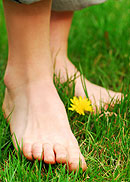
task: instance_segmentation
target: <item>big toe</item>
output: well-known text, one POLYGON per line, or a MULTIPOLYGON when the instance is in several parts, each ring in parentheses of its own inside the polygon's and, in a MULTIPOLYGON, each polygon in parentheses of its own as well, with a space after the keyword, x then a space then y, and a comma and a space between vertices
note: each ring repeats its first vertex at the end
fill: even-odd
POLYGON ((72 147, 68 149, 68 157, 69 155, 68 159, 69 169, 71 171, 75 171, 79 169, 80 166, 84 172, 87 168, 87 166, 84 158, 79 149, 80 148, 74 147, 72 147))
POLYGON ((123 99, 123 94, 119 92, 109 91, 109 94, 112 100, 113 99, 116 101, 120 101, 121 99, 122 97, 123 99))

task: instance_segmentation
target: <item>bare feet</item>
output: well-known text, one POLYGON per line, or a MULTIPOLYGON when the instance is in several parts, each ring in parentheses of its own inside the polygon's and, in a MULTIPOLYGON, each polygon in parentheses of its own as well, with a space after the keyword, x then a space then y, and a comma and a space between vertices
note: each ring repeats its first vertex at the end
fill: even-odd
MULTIPOLYGON (((55 67, 55 71, 58 76, 60 72, 60 76, 61 82, 63 82, 67 80, 67 76, 68 77, 71 79, 75 79, 75 95, 78 96, 82 96, 82 97, 86 96, 84 91, 83 86, 81 79, 80 72, 78 71, 77 70, 74 65, 70 62, 68 58, 63 55, 59 53, 53 60, 55 67), (74 74, 76 77, 76 80, 74 76, 74 74), (76 75, 75 74, 76 72, 76 75)), ((87 91, 89 98, 92 102, 92 104, 95 110, 98 109, 99 111, 101 106, 106 106, 112 101, 113 104, 115 102, 121 100, 121 93, 118 93, 110 90, 106 90, 106 89, 102 87, 92 83, 86 79, 85 78, 85 82, 87 91)))
POLYGON ((13 141, 16 148, 17 146, 14 135, 15 134, 18 142, 26 158, 30 160, 35 159, 43 159, 45 163, 49 163, 54 164, 55 162, 62 163, 67 163, 68 161, 70 171, 78 169, 79 165, 79 159, 81 159, 81 166, 85 171, 86 167, 86 164, 83 156, 80 151, 78 144, 70 128, 68 120, 64 106, 60 99, 54 86, 51 79, 46 81, 40 81, 42 80, 32 82, 27 84, 24 84, 16 88, 6 89, 5 98, 3 106, 3 110, 5 111, 6 116, 10 115, 9 122, 10 120, 10 127, 11 133, 13 137, 13 141))

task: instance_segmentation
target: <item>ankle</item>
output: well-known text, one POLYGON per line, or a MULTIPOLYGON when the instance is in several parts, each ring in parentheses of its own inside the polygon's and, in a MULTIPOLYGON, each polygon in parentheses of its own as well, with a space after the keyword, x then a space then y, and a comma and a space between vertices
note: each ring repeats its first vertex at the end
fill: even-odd
POLYGON ((10 61, 8 61, 8 64, 5 72, 4 81, 5 85, 7 88, 8 89, 12 89, 23 86, 28 85, 33 82, 37 82, 42 81, 48 82, 53 81, 52 64, 48 65, 44 63, 45 64, 40 63, 38 67, 30 64, 31 65, 25 65, 24 63, 20 65, 19 64, 13 65, 15 64, 10 64, 10 61), (46 70, 45 68, 46 66, 46 70))
POLYGON ((61 60, 66 59, 67 59, 67 48, 64 46, 58 46, 58 45, 54 47, 51 47, 51 53, 53 62, 54 60, 58 60, 56 61, 60 60, 63 61, 61 60))

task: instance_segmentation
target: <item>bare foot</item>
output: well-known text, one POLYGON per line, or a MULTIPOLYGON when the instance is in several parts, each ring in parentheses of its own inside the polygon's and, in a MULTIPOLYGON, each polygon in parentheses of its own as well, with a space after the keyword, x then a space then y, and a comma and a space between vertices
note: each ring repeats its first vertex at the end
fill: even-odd
POLYGON ((75 138, 70 128, 65 109, 63 104, 60 99, 54 86, 51 79, 46 81, 40 81, 42 80, 32 82, 27 84, 24 84, 16 88, 6 89, 5 95, 5 99, 3 105, 3 109, 6 115, 6 116, 10 115, 9 122, 10 120, 10 127, 11 133, 13 137, 13 141, 16 148, 17 148, 16 141, 14 135, 15 134, 18 142, 26 158, 30 160, 35 159, 43 159, 45 163, 49 163, 53 164, 56 162, 60 163, 64 163, 68 162, 70 171, 78 169, 79 165, 79 159, 81 159, 82 167, 84 171, 86 168, 86 164, 83 156, 80 151, 77 140, 75 138))
POLYGON ((17 148, 15 136, 21 149, 26 158, 31 160, 34 159, 42 159, 47 163, 55 164, 55 162, 62 163, 68 162, 70 170, 76 170, 79 166, 79 159, 81 159, 81 166, 84 171, 86 168, 86 164, 84 158, 81 153, 77 142, 70 128, 66 112, 64 106, 59 97, 53 83, 52 66, 50 47, 50 34, 49 36, 50 27, 51 0, 44 0, 28 6, 21 4, 14 3, 10 1, 4 1, 5 14, 7 26, 9 45, 8 61, 5 76, 5 84, 7 88, 5 93, 5 97, 3 107, 6 116, 9 116, 10 128, 15 147, 17 148))
MULTIPOLYGON (((82 96, 82 97, 86 96, 84 91, 83 86, 81 79, 80 73, 75 67, 64 54, 60 54, 53 58, 53 61, 55 66, 54 70, 57 76, 60 72, 60 76, 61 82, 62 82, 66 81, 68 77, 71 79, 75 79, 75 95, 78 96, 82 96), (75 78, 76 76, 76 80, 75 78)), ((118 101, 121 100, 121 93, 115 92, 110 90, 106 90, 106 89, 102 87, 92 83, 86 79, 85 78, 85 82, 87 91, 89 98, 90 99, 95 110, 96 110, 96 107, 99 111, 101 106, 107 106, 112 100, 112 103, 116 102, 118 99, 118 101)))
MULTIPOLYGON (((51 29, 50 33, 51 37, 51 50, 53 59, 53 63, 55 63, 55 71, 58 76, 60 71, 60 75, 61 81, 62 82, 66 81, 67 77, 67 73, 69 77, 73 77, 73 75, 77 72, 77 78, 75 81, 76 86, 75 87, 75 95, 84 97, 85 95, 83 87, 81 81, 80 77, 80 73, 78 72, 74 66, 69 60, 67 56, 68 42, 68 37, 72 20, 73 14, 73 12, 52 12, 51 17, 51 29)), ((97 106, 98 110, 99 109, 101 108, 99 107, 105 103, 109 103, 114 96, 115 101, 117 99, 121 100, 121 93, 117 93, 109 90, 108 91, 104 88, 94 84, 85 79, 86 86, 88 94, 89 97, 92 102, 93 105, 97 106)))

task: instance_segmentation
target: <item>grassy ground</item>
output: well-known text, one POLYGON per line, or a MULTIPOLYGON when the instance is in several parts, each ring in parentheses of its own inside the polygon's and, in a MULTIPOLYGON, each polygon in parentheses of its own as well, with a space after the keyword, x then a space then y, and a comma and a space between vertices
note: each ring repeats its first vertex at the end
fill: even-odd
POLYGON ((11 140, 11 136, 9 131, 9 127, 4 118, 1 107, 4 95, 4 88, 3 79, 7 57, 7 38, 2 5, 0 1, 0 181, 16 182, 17 181, 52 181, 56 182, 79 181, 130 181, 130 160, 129 151, 130 143, 129 136, 130 132, 129 128, 130 124, 130 46, 130 23, 129 19, 130 11, 130 1, 126 0, 108 0, 110 1, 99 6, 90 7, 87 9, 75 13, 69 39, 69 56, 73 63, 79 68, 79 61, 81 65, 84 73, 87 78, 95 83, 117 91, 121 91, 124 93, 125 97, 120 104, 116 104, 114 108, 110 108, 106 111, 102 110, 101 114, 80 116, 79 115, 68 110, 69 103, 69 99, 73 96, 73 92, 69 92, 69 95, 66 94, 67 83, 62 85, 59 83, 56 84, 59 94, 65 104, 72 130, 77 138, 87 163, 88 169, 84 173, 80 170, 76 173, 69 173, 62 164, 50 165, 46 165, 41 161, 30 162, 26 160, 24 156, 19 153, 16 156, 11 140))

